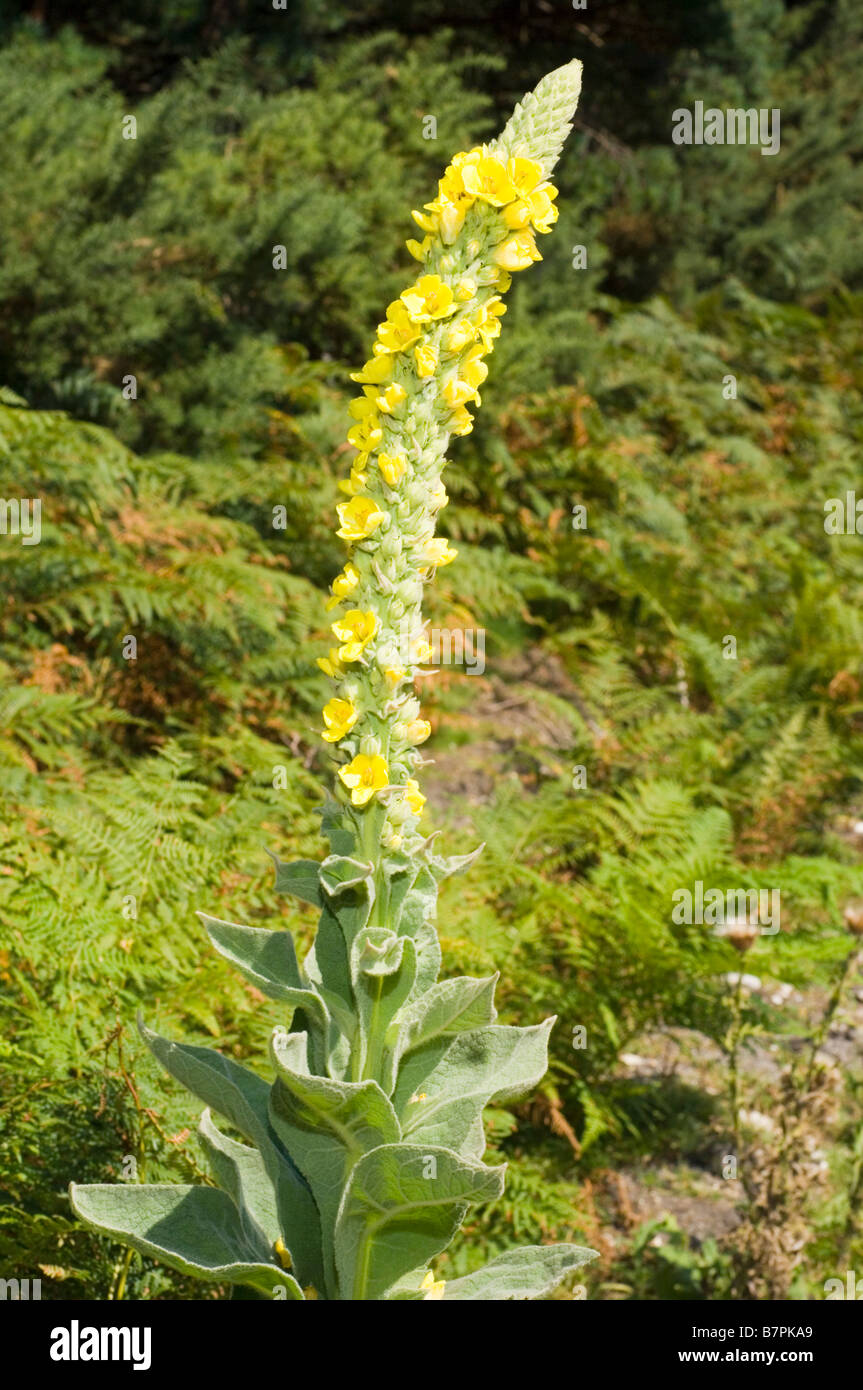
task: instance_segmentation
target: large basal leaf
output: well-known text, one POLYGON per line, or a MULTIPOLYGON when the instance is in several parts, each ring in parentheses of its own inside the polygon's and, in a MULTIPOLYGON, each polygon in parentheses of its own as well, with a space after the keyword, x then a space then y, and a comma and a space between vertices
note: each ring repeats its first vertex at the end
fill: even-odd
POLYGON ((530 1246, 505 1252, 474 1273, 446 1283, 442 1301, 476 1301, 522 1299, 537 1299, 554 1290, 567 1274, 597 1257, 597 1252, 587 1248, 564 1244, 544 1246, 530 1246))
POLYGON ((276 1194, 259 1150, 240 1143, 221 1132, 214 1123, 210 1110, 206 1108, 199 1123, 198 1135, 217 1185, 232 1198, 238 1210, 243 1228, 251 1240, 257 1238, 272 1254, 276 1241, 287 1243, 280 1225, 276 1194))
POLYGON ((486 1145, 481 1118, 484 1106, 492 1100, 503 1101, 512 1100, 537 1084, 546 1071, 548 1034, 556 1019, 529 1028, 494 1025, 458 1035, 452 1042, 438 1040, 410 1053, 403 1061, 393 1099, 405 1139, 445 1145, 459 1153, 480 1157, 486 1145))
POLYGON ((139 1028, 148 1045, 165 1069, 207 1106, 223 1116, 259 1149, 276 1192, 283 1238, 292 1255, 303 1284, 322 1280, 319 1215, 310 1190, 269 1125, 270 1085, 254 1073, 211 1049, 171 1042, 148 1029, 139 1022, 139 1028))
POLYGON ((223 1192, 213 1187, 166 1184, 142 1185, 103 1184, 80 1186, 70 1186, 70 1198, 73 1209, 86 1223, 185 1274, 212 1281, 246 1285, 270 1296, 277 1294, 292 1300, 303 1299, 301 1287, 289 1273, 268 1261, 266 1249, 252 1244, 242 1229, 233 1201, 223 1192))
POLYGON ((344 1300, 376 1300, 384 1298, 388 1290, 413 1269, 424 1267, 449 1244, 472 1203, 493 1200, 503 1192, 505 1170, 462 1159, 447 1149, 432 1145, 394 1144, 377 1148, 356 1163, 340 1207, 335 1236, 339 1297, 344 1300))

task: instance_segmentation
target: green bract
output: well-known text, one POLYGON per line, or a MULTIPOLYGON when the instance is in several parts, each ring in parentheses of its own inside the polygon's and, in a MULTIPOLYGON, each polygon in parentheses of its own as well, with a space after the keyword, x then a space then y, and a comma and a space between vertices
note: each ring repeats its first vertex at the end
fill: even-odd
MULTIPOLYGON (((248 1287, 272 1298, 359 1300, 472 1300, 540 1298, 595 1252, 564 1244, 509 1251, 469 1277, 435 1282, 429 1265, 449 1244, 471 1205, 496 1199, 504 1189, 504 1167, 484 1164, 483 1106, 511 1100, 537 1084, 547 1067, 547 1039, 554 1019, 533 1027, 499 1026, 493 1000, 496 978, 437 980, 442 958, 434 921, 439 882, 470 865, 473 855, 442 858, 428 838, 387 834, 387 803, 376 797, 360 807, 343 796, 324 808, 322 825, 332 852, 321 862, 276 863, 276 888, 321 909, 315 944, 300 966, 290 933, 242 926, 201 915, 213 945, 262 992, 288 1006, 293 1027, 275 1031, 270 1046, 272 1083, 214 1051, 168 1041, 142 1027, 143 1036, 162 1065, 206 1106, 198 1132, 216 1185, 94 1185, 71 1188, 72 1207, 88 1224, 189 1275, 248 1287), (214 1113, 242 1137, 242 1142, 219 1129, 214 1113)), ((578 93, 579 63, 552 73, 519 107, 493 151, 536 159, 550 172, 565 137, 578 93)))

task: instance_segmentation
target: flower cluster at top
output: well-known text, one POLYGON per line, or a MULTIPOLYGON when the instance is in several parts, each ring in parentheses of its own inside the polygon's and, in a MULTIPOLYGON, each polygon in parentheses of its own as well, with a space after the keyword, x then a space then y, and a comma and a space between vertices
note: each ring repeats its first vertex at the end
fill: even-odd
POLYGON ((338 683, 338 692, 323 709, 323 738, 338 750, 344 801, 358 809, 381 797, 387 808, 384 844, 408 850, 418 841, 418 823, 425 800, 413 775, 423 760, 417 750, 431 732, 412 690, 415 675, 431 655, 422 618, 422 586, 457 554, 445 539, 434 537, 436 516, 449 500, 441 477, 449 437, 472 430, 471 403, 480 404, 479 389, 489 370, 484 361, 498 337, 510 275, 540 259, 534 232, 548 232, 556 219, 555 188, 546 181, 541 163, 483 147, 456 155, 440 180, 437 198, 412 216, 425 236, 406 244, 424 271, 388 308, 369 359, 352 377, 363 389, 351 405, 348 441, 356 451, 348 478, 338 484, 346 496, 338 507, 339 535, 349 549, 348 561, 333 583, 328 608, 340 610, 331 625, 335 643, 318 665, 338 683))

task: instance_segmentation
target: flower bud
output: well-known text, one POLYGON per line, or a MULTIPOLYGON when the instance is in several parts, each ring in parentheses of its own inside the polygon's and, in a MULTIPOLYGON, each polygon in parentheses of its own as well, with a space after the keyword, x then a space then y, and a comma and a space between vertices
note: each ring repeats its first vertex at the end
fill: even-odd
POLYGON ((383 537, 380 544, 380 550, 383 557, 388 560, 395 560, 401 556, 403 547, 401 537, 397 529, 391 529, 383 537))

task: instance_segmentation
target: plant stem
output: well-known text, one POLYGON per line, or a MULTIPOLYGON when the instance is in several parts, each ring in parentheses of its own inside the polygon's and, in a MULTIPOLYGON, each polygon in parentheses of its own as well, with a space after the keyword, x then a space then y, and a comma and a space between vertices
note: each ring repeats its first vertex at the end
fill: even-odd
POLYGON ((857 952, 856 947, 845 960, 819 1025, 813 1036, 808 1063, 802 1085, 798 1090, 797 1114, 810 1090, 815 1071, 818 1053, 826 1038, 839 1005, 844 987, 857 952))
POLYGON ((737 978, 732 1001, 733 1020, 729 1038, 730 1096, 732 1115, 732 1126, 735 1157, 739 1162, 740 1146, 739 1092, 739 1047, 742 1028, 742 985, 743 973, 742 968, 737 971, 737 978))

